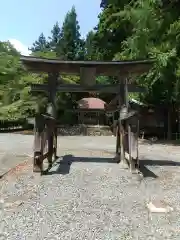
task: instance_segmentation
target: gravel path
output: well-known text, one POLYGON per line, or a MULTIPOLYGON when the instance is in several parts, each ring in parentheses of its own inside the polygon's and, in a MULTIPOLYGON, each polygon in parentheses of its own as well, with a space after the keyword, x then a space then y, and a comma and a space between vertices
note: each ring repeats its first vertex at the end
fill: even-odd
MULTIPOLYGON (((34 136, 32 135, 25 135, 9 133, 10 134, 0 134, 0 176, 1 176, 8 171, 13 167, 14 167, 18 164, 24 161, 24 159, 32 155, 33 144, 33 140, 34 136)), ((83 148, 84 149, 90 149, 95 150, 106 149, 110 150, 114 153, 114 138, 108 137, 100 137, 101 140, 94 140, 94 139, 93 135, 92 137, 58 137, 58 144, 61 149, 66 149, 66 150, 70 149, 70 151, 79 149, 83 148)))
POLYGON ((84 239, 92 240, 99 239, 123 240, 131 239, 136 240, 171 239, 175 240, 180 238, 180 166, 180 154, 179 147, 156 145, 140 145, 141 164, 145 177, 143 181, 138 181, 126 170, 121 170, 118 165, 112 161, 115 139, 111 137, 65 137, 60 140, 61 149, 58 149, 59 156, 63 156, 56 162, 48 175, 41 176, 32 173, 31 160, 27 165, 3 178, 0 183, 0 239, 22 240, 49 239, 84 239), (162 200, 174 208, 174 211, 167 214, 153 213, 149 213, 146 205, 149 201, 154 200, 162 200))

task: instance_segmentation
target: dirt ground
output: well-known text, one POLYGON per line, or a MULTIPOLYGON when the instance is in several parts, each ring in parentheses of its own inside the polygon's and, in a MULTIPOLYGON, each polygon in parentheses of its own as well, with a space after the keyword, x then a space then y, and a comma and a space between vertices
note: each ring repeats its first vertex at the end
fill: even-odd
POLYGON ((180 147, 175 145, 141 143, 139 149, 141 170, 144 175, 144 179, 136 178, 126 170, 122 170, 117 163, 113 160, 115 149, 115 137, 60 137, 58 140, 58 154, 59 158, 47 175, 41 176, 32 172, 32 166, 30 157, 32 153, 33 136, 6 134, 0 136, 0 158, 1 174, 18 163, 22 163, 18 168, 3 177, 0 181, 0 239, 33 239, 124 239, 180 239, 180 147), (153 213, 147 208, 147 204, 152 201, 157 207, 158 203, 160 207, 167 206, 173 207, 169 213, 153 213))

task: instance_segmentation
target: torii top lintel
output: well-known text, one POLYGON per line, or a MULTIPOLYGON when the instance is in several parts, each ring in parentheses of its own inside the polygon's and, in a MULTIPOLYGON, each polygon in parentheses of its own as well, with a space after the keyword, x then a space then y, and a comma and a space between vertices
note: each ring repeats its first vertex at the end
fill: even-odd
POLYGON ((29 70, 33 72, 58 72, 61 74, 74 74, 79 75, 82 68, 84 68, 95 69, 96 75, 116 76, 120 75, 137 74, 142 74, 148 71, 152 67, 153 61, 154 60, 145 60, 113 61, 109 62, 105 61, 64 61, 56 59, 39 58, 31 56, 21 56, 21 60, 25 67, 29 70))

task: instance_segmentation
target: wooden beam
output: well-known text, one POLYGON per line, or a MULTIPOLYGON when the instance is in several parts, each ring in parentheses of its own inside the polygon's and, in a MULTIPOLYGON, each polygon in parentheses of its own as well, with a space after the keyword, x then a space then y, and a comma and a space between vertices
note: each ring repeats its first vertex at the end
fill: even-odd
MULTIPOLYGON (((61 84, 59 85, 58 85, 56 90, 59 92, 95 92, 114 93, 118 93, 119 91, 119 84, 109 85, 103 85, 97 84, 93 86, 84 86, 76 84, 61 84)), ((44 84, 32 84, 31 87, 31 91, 36 92, 41 92, 48 91, 48 85, 44 84)), ((145 88, 140 86, 137 86, 133 84, 129 84, 128 87, 128 92, 145 92, 145 88)))
POLYGON ((94 67, 89 67, 91 68, 85 67, 81 67, 80 70, 80 81, 81 85, 86 86, 91 86, 96 84, 96 68, 94 67))
POLYGON ((135 73, 140 74, 141 74, 148 71, 152 66, 154 62, 153 60, 139 60, 117 61, 109 61, 111 62, 103 61, 105 62, 97 61, 62 61, 58 59, 54 59, 38 58, 31 56, 22 56, 21 59, 22 63, 24 64, 26 68, 34 72, 58 72, 68 74, 74 74, 79 75, 80 73, 80 68, 96 68, 96 75, 100 75, 105 76, 103 75, 112 76, 118 76, 120 71, 122 77, 122 75, 127 75, 135 73))
MULTIPOLYGON (((55 120, 56 120, 57 115, 56 108, 56 98, 57 84, 59 73, 57 72, 55 73, 49 73, 48 76, 48 89, 50 106, 49 107, 50 112, 48 114, 55 120)), ((49 154, 48 159, 49 167, 53 166, 52 165, 52 158, 54 154, 54 160, 56 159, 57 155, 57 130, 56 121, 50 121, 47 125, 48 129, 47 131, 48 135, 48 150, 49 154), (56 150, 53 150, 54 149, 56 150)))

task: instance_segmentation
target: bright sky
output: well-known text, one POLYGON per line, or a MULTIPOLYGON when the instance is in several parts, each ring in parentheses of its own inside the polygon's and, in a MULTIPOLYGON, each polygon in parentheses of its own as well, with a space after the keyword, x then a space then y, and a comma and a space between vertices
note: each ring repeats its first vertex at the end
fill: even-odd
POLYGON ((40 0, 6 0, 1 2, 0 25, 0 41, 10 40, 13 45, 20 51, 24 54, 28 54, 27 50, 38 37, 42 31, 47 37, 49 35, 52 28, 57 20, 61 25, 64 19, 66 13, 70 10, 73 5, 75 5, 78 16, 78 20, 80 24, 81 29, 81 33, 84 37, 90 29, 91 30, 97 23, 97 17, 100 10, 100 0, 40 0))

